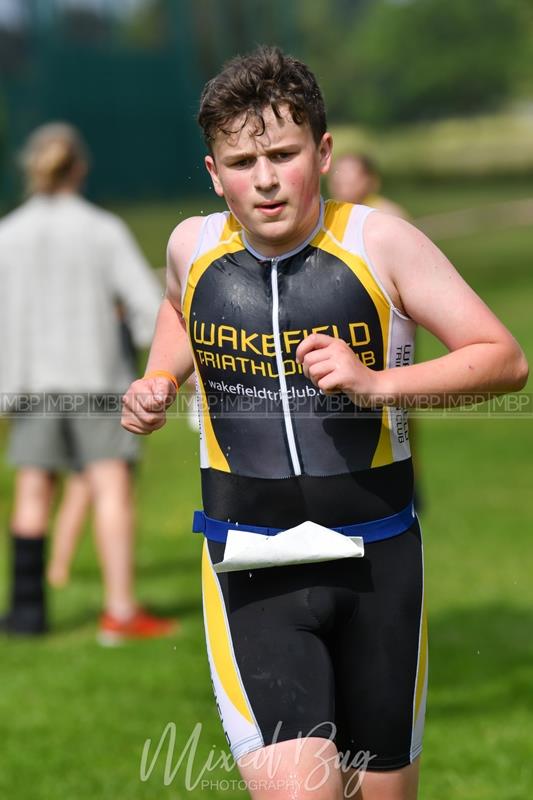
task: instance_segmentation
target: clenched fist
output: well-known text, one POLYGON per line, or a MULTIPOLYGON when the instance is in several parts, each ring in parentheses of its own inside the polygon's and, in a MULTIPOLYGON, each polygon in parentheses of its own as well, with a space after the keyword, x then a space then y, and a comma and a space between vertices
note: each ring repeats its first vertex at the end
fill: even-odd
POLYGON ((296 351, 296 361, 302 365, 304 374, 325 394, 343 392, 355 403, 362 406, 367 404, 371 399, 377 388, 378 373, 368 368, 359 360, 350 347, 344 340, 323 334, 316 333, 310 335, 300 343, 296 351))
POLYGON ((176 398, 176 387, 172 381, 164 377, 159 377, 143 378, 133 382, 123 397, 123 406, 121 424, 127 430, 137 434, 146 435, 162 427, 166 421, 166 411, 176 398))

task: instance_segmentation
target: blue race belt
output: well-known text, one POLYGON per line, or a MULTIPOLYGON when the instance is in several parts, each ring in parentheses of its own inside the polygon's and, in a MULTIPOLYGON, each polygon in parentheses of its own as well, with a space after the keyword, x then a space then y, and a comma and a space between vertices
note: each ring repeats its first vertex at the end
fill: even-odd
MULTIPOLYGON (((389 516, 366 522, 330 528, 334 531, 349 537, 361 536, 365 544, 391 538, 404 532, 410 528, 416 519, 413 503, 411 503, 401 511, 389 516)), ((225 544, 228 531, 241 528, 245 531, 265 536, 274 536, 285 529, 248 525, 214 519, 209 517, 201 510, 194 511, 192 531, 198 533, 203 533, 208 540, 225 544)))

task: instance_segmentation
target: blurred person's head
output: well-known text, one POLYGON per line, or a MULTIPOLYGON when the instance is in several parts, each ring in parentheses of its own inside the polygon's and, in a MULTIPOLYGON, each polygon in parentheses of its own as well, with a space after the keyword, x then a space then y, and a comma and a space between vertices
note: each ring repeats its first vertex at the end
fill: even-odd
POLYGON ((88 171, 89 158, 86 146, 79 132, 72 126, 63 122, 55 122, 39 126, 28 138, 21 155, 21 163, 26 181, 26 187, 29 194, 54 194, 60 192, 78 192, 88 171))
POLYGON ((361 154, 345 154, 340 156, 335 160, 328 178, 328 186, 330 194, 334 199, 355 204, 362 202, 371 195, 379 191, 381 181, 376 163, 369 156, 361 154))

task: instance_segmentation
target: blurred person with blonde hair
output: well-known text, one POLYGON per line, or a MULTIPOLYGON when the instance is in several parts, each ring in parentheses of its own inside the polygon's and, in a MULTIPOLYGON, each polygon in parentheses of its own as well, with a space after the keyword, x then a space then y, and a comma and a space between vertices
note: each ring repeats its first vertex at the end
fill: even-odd
POLYGON ((146 614, 136 603, 133 585, 133 552, 134 524, 130 465, 139 457, 135 438, 125 432, 112 412, 118 395, 128 386, 134 371, 122 351, 116 303, 123 305, 136 346, 145 346, 150 341, 161 293, 156 279, 123 221, 83 199, 79 194, 88 171, 88 151, 78 131, 64 122, 42 125, 29 138, 22 157, 29 198, 0 222, 0 338, 0 386, 4 410, 15 409, 8 458, 16 468, 15 497, 11 521, 12 581, 9 611, 2 624, 8 633, 38 635, 48 628, 44 582, 44 545, 58 472, 75 470, 87 480, 94 509, 96 543, 103 574, 105 611, 100 621, 99 639, 108 645, 129 637, 142 638, 170 634, 175 623, 146 614))
POLYGON ((366 154, 346 153, 335 159, 331 172, 328 177, 328 187, 331 195, 334 199, 355 204, 365 205, 407 220, 410 218, 406 210, 396 203, 380 194, 381 184, 381 178, 379 169, 375 161, 366 154))

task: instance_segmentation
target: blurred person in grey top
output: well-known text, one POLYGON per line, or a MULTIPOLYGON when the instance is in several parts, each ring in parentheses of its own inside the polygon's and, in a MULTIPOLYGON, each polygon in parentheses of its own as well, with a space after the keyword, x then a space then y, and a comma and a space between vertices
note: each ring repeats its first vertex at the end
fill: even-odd
MULTIPOLYGON (((91 204, 72 190, 45 191, 49 186, 46 170, 62 157, 61 144, 51 144, 39 162, 35 154, 27 155, 25 161, 35 192, 24 204, 0 221, 0 333, 2 344, 0 355, 0 387, 3 392, 122 392, 133 378, 130 364, 124 357, 117 317, 116 302, 123 304, 134 342, 139 348, 148 346, 152 337, 156 313, 161 299, 161 290, 131 234, 118 217, 91 204)), ((65 129, 55 124, 37 132, 41 138, 65 129)), ((83 180, 86 166, 79 163, 74 165, 77 185, 83 180)))
POLYGON ((150 342, 161 295, 160 286, 123 221, 83 199, 79 193, 88 170, 87 150, 77 130, 64 123, 52 123, 38 128, 29 139, 21 158, 30 198, 0 222, 0 387, 4 410, 13 408, 13 396, 21 400, 26 393, 38 393, 41 402, 32 412, 14 414, 9 457, 17 469, 14 507, 11 522, 13 553, 10 607, 2 625, 10 633, 38 634, 47 629, 44 584, 44 535, 48 525, 57 473, 65 469, 82 471, 89 483, 94 510, 96 542, 103 573, 105 611, 100 622, 100 640, 113 644, 123 638, 165 635, 175 628, 172 622, 149 616, 136 605, 133 587, 133 515, 130 465, 138 455, 131 437, 124 437, 118 419, 112 415, 91 416, 86 409, 105 408, 105 395, 123 392, 135 372, 123 349, 116 304, 122 307, 135 345, 142 348, 150 342), (87 393, 86 404, 78 413, 64 413, 71 393, 87 393))

